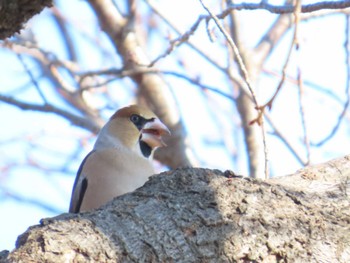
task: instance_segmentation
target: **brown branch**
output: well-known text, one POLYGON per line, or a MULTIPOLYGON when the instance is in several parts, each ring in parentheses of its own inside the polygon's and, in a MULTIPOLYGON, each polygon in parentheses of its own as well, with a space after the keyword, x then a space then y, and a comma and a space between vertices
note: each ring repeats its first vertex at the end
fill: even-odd
POLYGON ((263 182, 237 176, 228 170, 224 173, 217 170, 201 169, 180 169, 154 176, 141 188, 129 194, 116 198, 98 210, 79 214, 64 214, 54 218, 41 219, 40 225, 33 226, 16 240, 16 249, 7 257, 7 262, 66 262, 68 255, 71 262, 91 261, 102 262, 349 262, 349 211, 350 201, 348 195, 350 187, 349 180, 350 168, 349 155, 345 157, 319 166, 306 168, 293 175, 271 179, 263 182))
MULTIPOLYGON (((280 15, 276 21, 262 38, 255 48, 255 51, 253 57, 255 57, 257 61, 260 61, 260 67, 262 67, 264 62, 271 53, 276 45, 282 37, 292 25, 291 14, 289 13, 280 15)), ((346 14, 350 14, 350 9, 336 10, 337 9, 321 10, 310 13, 300 13, 300 21, 305 21, 316 18, 332 15, 346 14)), ((229 14, 228 10, 225 10, 224 15, 229 14)))
MULTIPOLYGON (((256 111, 249 90, 245 91, 244 87, 246 86, 243 84, 238 86, 240 91, 236 101, 236 106, 241 118, 244 137, 248 155, 248 160, 250 175, 256 178, 261 178, 263 174, 261 162, 261 153, 263 150, 265 157, 265 178, 267 177, 268 157, 266 142, 266 139, 264 142, 265 127, 260 128, 253 125, 251 125, 252 120, 260 120, 263 118, 262 113, 258 111, 258 119, 256 116, 256 111), (262 138, 259 137, 261 132, 262 138)), ((227 31, 230 32, 232 38, 238 49, 244 63, 247 67, 247 69, 252 75, 252 80, 256 80, 258 71, 257 61, 250 51, 245 43, 240 31, 240 26, 239 11, 235 10, 231 10, 229 17, 229 23, 227 26, 227 31)), ((228 76, 233 72, 237 71, 236 67, 234 63, 237 60, 227 41, 226 40, 228 55, 228 76)), ((233 83, 232 88, 237 90, 237 85, 233 83)), ((227 0, 226 4, 231 1, 227 0)), ((225 23, 224 18, 222 23, 225 23)), ((240 72, 241 76, 242 72, 240 72)))
POLYGON ((52 15, 53 19, 56 24, 59 31, 62 36, 62 41, 66 48, 68 56, 68 59, 72 61, 77 61, 77 54, 73 38, 72 38, 70 33, 67 27, 67 21, 65 21, 65 17, 61 14, 61 12, 57 7, 53 7, 52 9, 51 7, 52 15))
POLYGON ((169 46, 165 52, 154 59, 149 65, 149 67, 153 67, 158 61, 166 57, 172 53, 174 49, 178 47, 182 44, 184 43, 188 44, 194 48, 197 52, 201 54, 201 56, 205 58, 210 62, 213 64, 217 64, 217 62, 216 62, 206 54, 203 52, 198 48, 188 42, 190 38, 195 32, 199 26, 204 16, 200 16, 197 20, 191 27, 188 31, 182 34, 179 33, 181 32, 176 32, 180 34, 180 36, 179 37, 170 41, 169 46))
MULTIPOLYGON (((285 14, 294 12, 294 5, 273 5, 266 2, 268 1, 262 1, 259 3, 247 3, 245 2, 237 4, 231 4, 226 12, 230 12, 232 9, 237 10, 266 10, 272 13, 279 14, 285 14)), ((343 1, 330 1, 318 2, 313 4, 301 5, 301 13, 307 13, 316 11, 324 9, 342 9, 350 7, 350 1, 345 0, 343 1)), ((227 13, 223 13, 224 16, 227 13)))
POLYGON ((49 104, 45 104, 41 105, 20 101, 12 97, 1 94, 0 95, 0 101, 4 102, 11 105, 15 106, 23 110, 31 110, 35 111, 44 112, 54 113, 66 119, 75 125, 86 129, 92 132, 96 133, 101 129, 98 125, 86 118, 75 115, 67 111, 61 109, 49 104))
MULTIPOLYGON (((293 6, 293 10, 295 27, 293 37, 292 43, 290 46, 286 61, 283 68, 282 73, 282 77, 280 82, 275 92, 275 93, 269 101, 269 102, 262 106, 261 107, 261 112, 265 113, 265 109, 266 105, 270 110, 274 100, 281 89, 285 80, 287 66, 288 66, 289 62, 292 52, 294 45, 298 50, 298 29, 300 20, 301 4, 301 0, 294 0, 295 4, 293 6)), ((289 26, 288 24, 283 24, 285 20, 289 21, 290 18, 287 16, 281 16, 276 22, 272 29, 265 35, 267 36, 276 33, 275 38, 275 43, 280 40, 281 36, 285 33, 289 26)), ((267 43, 268 49, 265 49, 265 54, 260 51, 260 55, 263 55, 264 59, 261 59, 260 64, 260 68, 263 64, 263 63, 274 47, 274 45, 272 42, 267 43)), ((291 150, 294 155, 300 159, 296 152, 290 145, 287 141, 282 139, 285 143, 291 150)), ((258 47, 263 44, 264 41, 258 45, 258 47)), ((277 132, 276 128, 274 132, 277 132)), ((266 46, 266 41, 265 44, 266 46)))
POLYGON ((248 71, 244 63, 239 51, 238 47, 220 23, 218 18, 208 7, 202 0, 199 0, 204 8, 210 15, 219 29, 226 39, 235 55, 239 68, 243 75, 243 78, 249 90, 254 102, 256 107, 258 108, 259 106, 255 92, 252 86, 248 71))
POLYGON ((350 14, 350 9, 339 9, 341 10, 333 9, 323 9, 325 10, 321 10, 310 13, 305 13, 301 14, 301 21, 308 21, 313 19, 317 19, 329 16, 337 15, 341 14, 348 15, 350 14))
MULTIPOLYGON (((82 79, 90 76, 105 75, 111 75, 117 78, 121 78, 128 77, 139 74, 160 74, 167 75, 179 78, 188 81, 188 82, 197 86, 204 90, 207 90, 220 95, 230 100, 235 101, 234 97, 214 87, 207 85, 201 83, 198 79, 194 79, 178 72, 172 71, 162 70, 151 68, 145 67, 147 68, 139 68, 134 70, 116 69, 111 69, 95 71, 91 71, 85 72, 80 75, 82 79)), ((100 84, 104 85, 108 82, 115 80, 116 79, 111 79, 104 82, 100 84)), ((90 86, 83 89, 89 89, 94 88, 99 86, 90 86)))
MULTIPOLYGON (((248 71, 240 54, 238 47, 222 25, 220 23, 219 19, 208 7, 203 1, 204 0, 199 0, 204 8, 209 14, 214 21, 217 26, 226 39, 230 46, 234 54, 245 83, 250 93, 254 103, 255 107, 258 112, 258 117, 250 123, 251 125, 256 122, 261 126, 262 138, 264 147, 265 163, 265 179, 269 178, 268 163, 268 151, 266 138, 266 134, 263 116, 263 108, 260 107, 254 90, 252 86, 248 71)), ((258 175, 253 175, 256 176, 258 175)))
MULTIPOLYGON (((154 0, 146 0, 151 9, 167 24, 178 34, 181 36, 171 41, 169 46, 166 51, 155 59, 149 64, 152 66, 161 59, 169 55, 176 48, 177 48, 183 44, 187 44, 188 45, 214 66, 224 72, 225 72, 225 68, 217 63, 217 62, 206 53, 197 46, 190 41, 190 37, 194 34, 196 30, 202 21, 207 21, 212 18, 209 16, 201 15, 195 22, 188 31, 184 32, 177 28, 174 23, 164 16, 163 13, 157 5, 154 0)), ((268 32, 262 39, 256 48, 256 55, 263 55, 264 59, 260 60, 265 62, 265 58, 271 53, 273 47, 290 26, 289 15, 284 16, 280 16, 276 22, 268 32), (269 52, 261 52, 264 48, 262 47, 267 44, 270 46, 269 52)), ((221 13, 216 16, 220 19, 223 19, 233 11, 238 9, 235 7, 242 4, 230 4, 228 8, 221 13)), ((301 19, 304 20, 311 18, 317 15, 325 15, 323 11, 319 14, 312 16, 310 14, 302 16, 301 19)), ((291 9, 290 12, 285 12, 284 14, 294 13, 294 5, 287 5, 287 7, 291 9)), ((230 78, 235 81, 240 78, 230 74, 230 78)), ((303 6, 301 6, 301 12, 303 12, 303 7, 305 11, 305 6, 303 6)), ((259 4, 250 4, 253 5, 261 5, 259 4)), ((274 5, 266 4, 269 6, 273 6, 274 5)), ((324 11, 321 7, 319 10, 324 11)), ((312 5, 306 5, 312 7, 314 4, 312 5)), ((285 5, 280 7, 282 8, 285 7, 285 5)), ((337 14, 340 12, 338 9, 337 14)), ((260 7, 255 9, 261 9, 260 7)), ((326 2, 329 3, 334 3, 332 2, 326 2)), ((327 14, 329 13, 327 9, 327 14)))
MULTIPOLYGON (((174 49, 179 47, 183 44, 186 44, 207 61, 213 66, 220 71, 225 75, 229 77, 230 80, 238 86, 242 87, 244 92, 250 97, 249 91, 245 87, 241 77, 233 70, 228 70, 226 66, 221 65, 213 58, 207 53, 203 50, 197 45, 191 41, 190 37, 194 34, 199 25, 203 21, 208 21, 212 18, 210 16, 202 15, 198 17, 198 18, 188 31, 182 32, 175 24, 175 23, 168 18, 164 16, 162 10, 159 8, 154 0, 146 0, 152 10, 173 30, 179 35, 179 37, 171 41, 169 46, 167 50, 156 58, 158 60, 167 56, 171 54, 174 49)), ((150 64, 153 65, 155 64, 153 60, 150 64)))
POLYGON ((284 15, 280 15, 276 20, 271 26, 269 30, 264 34, 259 42, 254 49, 254 53, 253 56, 259 64, 258 67, 261 69, 266 60, 273 51, 278 42, 279 42, 291 26, 292 24, 292 14, 286 14, 284 15))
MULTIPOLYGON (((243 58, 243 60, 246 64, 248 62, 245 60, 246 54, 244 47, 246 46, 243 42, 243 35, 241 32, 241 25, 238 12, 236 10, 232 10, 230 13, 229 18, 229 25, 228 25, 231 36, 233 40, 236 44, 239 51, 243 58)), ((234 60, 235 58, 233 53, 230 57, 234 58, 232 59, 234 60)), ((228 0, 226 0, 226 2, 231 2, 228 0)), ((229 47, 228 50, 230 50, 229 47)))
POLYGON ((190 28, 190 29, 184 32, 177 27, 174 21, 171 21, 168 17, 164 16, 163 12, 154 0, 145 0, 154 13, 158 15, 167 25, 179 35, 179 37, 169 42, 169 46, 165 52, 157 57, 157 58, 150 63, 150 65, 154 65, 158 60, 167 56, 176 48, 177 48, 183 44, 186 44, 211 64, 215 67, 220 69, 221 71, 225 71, 225 68, 217 63, 214 58, 210 57, 211 56, 195 44, 190 41, 190 37, 194 34, 196 30, 199 26, 201 22, 205 20, 209 16, 201 15, 190 28))
POLYGON ((266 106, 270 109, 272 108, 273 103, 277 96, 283 86, 285 80, 286 74, 286 72, 290 59, 294 46, 295 46, 297 50, 299 47, 298 38, 297 40, 298 35, 298 31, 300 19, 301 0, 296 0, 295 9, 293 15, 294 13, 294 24, 295 24, 292 42, 289 49, 285 63, 282 70, 282 76, 280 81, 274 94, 271 98, 263 107, 267 107, 266 106))
MULTIPOLYGON (((139 91, 139 98, 151 108, 168 126, 172 132, 172 135, 167 142, 170 147, 166 147, 161 149, 157 152, 155 157, 162 162, 167 165, 174 168, 181 166, 190 166, 196 163, 196 161, 191 154, 191 150, 186 140, 187 136, 181 120, 176 102, 167 84, 159 74, 137 74, 130 77, 137 84, 139 91)), ((140 36, 135 29, 135 15, 136 9, 133 1, 127 1, 129 14, 125 17, 120 13, 111 0, 89 0, 88 2, 92 7, 98 18, 101 26, 108 36, 122 59, 124 68, 130 70, 135 70, 151 63, 139 40, 140 36)))
MULTIPOLYGON (((81 75, 83 77, 87 76, 106 75, 112 75, 118 77, 125 77, 133 74, 146 73, 152 74, 153 73, 159 73, 167 75, 173 75, 174 77, 178 77, 186 80, 193 84, 194 84, 200 87, 204 90, 208 90, 212 92, 216 93, 232 101, 237 101, 234 97, 219 90, 209 86, 201 84, 196 80, 190 78, 177 72, 168 71, 153 69, 145 68, 134 70, 112 69, 86 72, 81 75)), ((264 116, 265 116, 269 124, 273 130, 272 134, 279 138, 282 142, 290 151, 300 164, 304 166, 307 164, 307 161, 302 158, 298 153, 298 151, 294 148, 293 143, 291 143, 275 124, 270 116, 267 112, 264 112, 264 116)), ((297 85, 297 80, 291 79, 292 83, 297 85)))
POLYGON ((242 90, 250 99, 251 97, 249 91, 243 81, 241 77, 236 71, 229 69, 215 61, 216 60, 204 51, 197 45, 192 42, 191 41, 190 37, 194 34, 194 30, 198 28, 200 22, 210 20, 211 18, 210 16, 202 15, 198 18, 188 31, 182 32, 175 24, 175 22, 164 16, 162 11, 159 7, 154 0, 146 0, 151 9, 173 30, 180 36, 169 44, 170 46, 165 53, 159 56, 163 58, 170 54, 169 50, 173 51, 174 49, 179 47, 183 44, 186 44, 206 60, 213 66, 230 79, 233 83, 242 88, 242 90), (187 42, 181 40, 183 39, 187 39, 187 42))
POLYGON ((61 74, 60 69, 65 69, 74 80, 75 76, 74 73, 80 69, 77 64, 67 61, 63 61, 58 59, 55 54, 46 51, 39 47, 34 43, 24 41, 19 38, 14 41, 7 41, 3 43, 3 46, 10 49, 17 54, 25 54, 30 56, 40 67, 45 74, 45 77, 49 79, 52 83, 53 88, 57 91, 58 95, 74 108, 99 124, 101 126, 104 122, 97 114, 95 110, 90 107, 86 104, 84 99, 79 92, 79 83, 75 86, 68 81, 61 74))

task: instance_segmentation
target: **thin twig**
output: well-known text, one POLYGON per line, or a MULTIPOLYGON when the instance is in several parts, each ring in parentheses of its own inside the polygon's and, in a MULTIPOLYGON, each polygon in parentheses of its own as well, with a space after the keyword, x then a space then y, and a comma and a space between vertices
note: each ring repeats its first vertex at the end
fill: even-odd
POLYGON ((28 43, 24 42, 20 39, 18 39, 17 42, 10 42, 8 41, 3 44, 6 47, 12 50, 16 53, 22 53, 29 54, 37 62, 41 65, 46 77, 52 82, 55 89, 64 100, 65 100, 77 110, 90 117, 94 118, 101 123, 103 122, 102 119, 96 118, 96 111, 85 102, 84 99, 79 92, 78 85, 72 84, 63 77, 60 71, 61 67, 62 68, 66 69, 70 76, 75 80, 75 74, 79 69, 77 64, 66 61, 59 60, 55 54, 46 51, 37 46, 35 43, 28 43))
POLYGON ((266 111, 264 115, 267 121, 273 130, 272 134, 279 138, 290 151, 292 154, 297 160, 301 165, 306 166, 307 162, 307 161, 302 158, 298 153, 298 151, 294 148, 293 143, 290 142, 287 137, 283 135, 283 134, 273 121, 271 117, 267 112, 266 111))
POLYGON ((346 9, 325 9, 308 13, 303 13, 301 16, 301 21, 309 21, 313 19, 317 19, 325 17, 343 14, 345 15, 350 14, 350 9, 348 8, 346 9))
POLYGON ((332 130, 325 138, 320 141, 316 143, 311 143, 312 146, 320 147, 321 146, 332 138, 336 133, 340 127, 341 122, 344 118, 349 106, 350 102, 350 41, 349 43, 350 35, 350 15, 346 15, 345 18, 345 24, 346 22, 345 29, 345 39, 344 46, 346 58, 346 70, 347 74, 346 91, 345 89, 346 97, 346 101, 343 107, 343 109, 341 113, 338 117, 336 125, 334 126, 332 130))
MULTIPOLYGON (((299 64, 298 69, 298 83, 300 112, 301 116, 303 130, 304 136, 304 141, 306 149, 307 159, 307 165, 310 164, 311 160, 310 140, 309 139, 307 125, 305 114, 305 109, 303 101, 303 82, 301 69, 299 64)), ((300 46, 299 40, 298 37, 298 32, 300 20, 301 8, 301 1, 303 0, 296 0, 296 5, 294 13, 295 19, 294 44, 295 43, 296 50, 299 50, 300 46)))
POLYGON ((138 68, 130 70, 120 69, 112 69, 96 71, 91 71, 80 74, 81 79, 92 76, 105 75, 111 75, 115 77, 115 78, 107 80, 97 85, 85 87, 80 90, 85 90, 93 88, 97 88, 117 79, 128 77, 139 74, 161 74, 168 75, 180 78, 185 80, 192 84, 197 86, 204 90, 208 90, 212 92, 216 93, 232 101, 237 100, 233 96, 222 91, 217 88, 208 85, 202 84, 199 80, 191 78, 185 75, 178 72, 172 71, 162 70, 151 68, 145 67, 147 68, 138 68))
MULTIPOLYGON (((303 80, 304 85, 306 85, 310 88, 311 88, 320 93, 334 100, 338 103, 344 104, 340 97, 331 90, 330 90, 325 87, 321 86, 318 84, 314 82, 307 80, 303 80)), ((270 70, 266 68, 262 69, 262 73, 270 77, 275 77, 279 79, 281 78, 281 74, 274 70, 270 70)), ((290 75, 286 74, 286 81, 296 86, 298 85, 298 80, 294 77, 290 75)))
POLYGON ((179 47, 183 43, 187 44, 209 62, 216 67, 220 67, 215 60, 198 47, 189 41, 190 36, 195 32, 202 20, 204 20, 206 16, 200 16, 187 32, 182 32, 170 19, 166 17, 160 9, 157 4, 154 0, 146 0, 145 2, 147 3, 154 13, 158 15, 167 25, 179 35, 179 37, 171 41, 170 45, 165 53, 159 56, 153 61, 152 61, 150 65, 154 65, 160 59, 165 57, 170 54, 175 47, 179 47))
POLYGON ((38 83, 36 79, 33 75, 31 71, 27 65, 24 61, 22 55, 18 53, 16 53, 17 57, 21 63, 23 67, 29 76, 31 81, 33 84, 39 95, 44 103, 46 104, 48 103, 43 92, 42 92, 38 83))
MULTIPOLYGON (((262 1, 259 3, 245 3, 245 2, 237 4, 231 4, 227 10, 225 10, 223 14, 222 12, 222 16, 226 16, 232 9, 237 10, 266 10, 272 13, 279 14, 294 13, 294 5, 273 5, 266 2, 268 1, 262 1)), ((316 11, 324 9, 342 9, 350 7, 350 1, 345 0, 343 1, 328 1, 318 2, 313 4, 301 5, 301 13, 307 13, 316 11)))
POLYGON ((57 7, 53 6, 51 9, 51 11, 54 22, 56 22, 58 30, 62 36, 62 41, 66 48, 69 60, 76 62, 78 57, 77 55, 77 51, 75 47, 74 41, 68 29, 68 23, 65 19, 61 12, 57 7))
MULTIPOLYGON (((227 69, 227 67, 220 65, 215 59, 211 57, 204 51, 194 43, 190 41, 190 36, 192 36, 199 25, 203 20, 211 19, 211 16, 201 15, 187 32, 183 32, 176 26, 174 22, 170 21, 170 19, 166 17, 157 5, 154 0, 145 0, 153 11, 173 30, 180 36, 169 44, 174 47, 168 47, 167 51, 163 54, 158 57, 164 58, 171 53, 175 47, 178 48, 182 44, 186 44, 206 60, 213 66, 223 73, 225 75, 234 83, 238 86, 242 87, 242 91, 249 97, 251 97, 249 91, 244 84, 241 77, 235 71, 227 69), (186 39, 188 41, 183 41, 186 39)), ((155 65, 152 61, 150 65, 155 65)))
POLYGON ((61 109, 49 104, 40 105, 26 102, 20 101, 12 97, 1 94, 0 95, 0 101, 4 102, 8 104, 16 106, 21 109, 24 110, 29 110, 54 113, 68 120, 73 124, 91 131, 92 132, 96 133, 101 129, 98 125, 86 118, 81 117, 73 114, 67 111, 61 109))
POLYGON ((190 36, 194 34, 201 22, 207 16, 200 16, 187 32, 182 32, 170 19, 166 17, 160 9, 157 4, 154 0, 146 0, 145 2, 147 3, 154 13, 158 15, 167 25, 179 35, 179 37, 171 41, 170 40, 170 45, 166 51, 150 63, 150 66, 154 65, 158 61, 163 58, 169 55, 175 48, 180 46, 181 44, 185 43, 191 47, 195 51, 201 55, 206 60, 216 67, 220 67, 223 71, 225 69, 220 66, 217 62, 202 50, 198 47, 189 41, 190 36))
POLYGON ((54 214, 58 214, 62 212, 62 211, 56 208, 49 204, 47 204, 43 202, 40 200, 28 197, 21 196, 21 195, 10 191, 2 187, 0 193, 0 197, 10 198, 11 199, 17 201, 15 202, 23 203, 35 206, 45 210, 49 212, 54 214))
MULTIPOLYGON (((177 33, 179 37, 171 41, 169 46, 166 51, 151 62, 149 66, 151 67, 161 59, 169 55, 173 50, 179 46, 184 43, 188 45, 192 48, 213 65, 223 70, 224 68, 214 61, 211 57, 198 47, 194 44, 189 41, 190 38, 195 32, 202 21, 210 19, 212 17, 203 15, 198 18, 188 31, 184 33, 179 29, 167 18, 166 18, 153 0, 146 0, 151 9, 177 33)), ((245 9, 254 10, 259 10, 264 9, 269 11, 273 13, 281 14, 294 12, 294 5, 288 6, 289 5, 278 6, 272 5, 263 1, 258 4, 250 3, 230 4, 227 9, 222 12, 223 13, 217 15, 218 19, 223 19, 234 10, 241 10, 245 9)), ((301 12, 303 13, 312 12, 325 9, 340 9, 350 7, 349 1, 337 2, 335 3, 331 1, 327 2, 323 2, 314 4, 306 5, 301 5, 301 12)), ((306 15, 304 19, 309 19, 306 15)))
POLYGON ((306 165, 308 165, 312 162, 311 161, 310 140, 309 139, 307 125, 305 114, 305 109, 303 101, 303 93, 304 95, 303 88, 303 83, 301 70, 302 69, 298 68, 298 87, 299 93, 298 91, 299 97, 299 102, 301 119, 303 130, 303 141, 305 145, 307 158, 307 162, 306 165))
POLYGON ((263 108, 260 107, 254 90, 251 84, 247 68, 246 67, 241 56, 238 48, 230 36, 225 29, 221 24, 218 17, 215 15, 203 1, 204 0, 199 0, 204 8, 209 14, 214 21, 217 26, 228 42, 234 54, 240 70, 243 76, 245 83, 249 90, 257 111, 258 111, 258 115, 257 122, 261 127, 264 148, 265 162, 265 176, 266 180, 269 176, 268 165, 268 151, 266 138, 266 134, 263 115, 263 108))
MULTIPOLYGON (((173 30, 180 36, 172 41, 171 40, 170 45, 166 51, 158 57, 157 62, 161 58, 163 58, 170 54, 173 50, 183 44, 186 44, 206 60, 213 66, 218 69, 225 74, 227 74, 227 70, 225 66, 220 65, 215 59, 211 57, 203 50, 194 43, 190 41, 190 37, 194 34, 201 22, 209 18, 210 20, 210 16, 202 15, 198 17, 198 18, 188 31, 183 32, 176 26, 174 22, 170 21, 170 19, 166 17, 157 5, 154 0, 145 0, 153 11, 173 30)), ((241 80, 240 76, 233 74, 233 72, 229 72, 229 78, 235 83, 240 86, 241 80)), ((156 61, 152 61, 150 65, 154 65, 156 61)))
MULTIPOLYGON (((183 34, 179 33, 181 32, 176 32, 181 35, 177 38, 170 41, 170 44, 166 51, 153 60, 149 65, 149 67, 153 67, 159 60, 171 54, 172 51, 183 43, 188 43, 191 47, 191 45, 188 41, 191 35, 193 35, 202 21, 202 17, 200 17, 195 23, 188 31, 183 34)), ((196 48, 194 49, 210 62, 216 64, 216 62, 203 52, 200 49, 196 48)), ((175 28, 174 26, 173 29, 175 28)))
POLYGON ((199 0, 204 8, 210 15, 221 32, 225 37, 233 51, 237 61, 239 67, 243 75, 243 77, 248 88, 252 96, 254 103, 256 107, 260 107, 259 106, 255 93, 254 89, 252 87, 249 75, 245 65, 242 58, 236 45, 232 39, 223 27, 220 22, 218 18, 208 7, 203 1, 204 0, 199 0))
POLYGON ((298 37, 298 31, 300 19, 301 4, 301 0, 296 0, 294 12, 294 18, 295 24, 292 42, 289 48, 289 49, 285 63, 282 70, 282 76, 280 81, 273 96, 271 98, 263 107, 267 106, 270 110, 272 107, 273 103, 280 91, 284 84, 286 76, 287 67, 288 67, 291 56, 294 46, 295 46, 297 50, 299 48, 298 37))
POLYGON ((265 176, 266 181, 269 177, 269 165, 268 167, 269 161, 269 155, 267 143, 266 134, 266 128, 264 120, 264 118, 262 118, 261 123, 261 130, 263 139, 264 153, 265 158, 264 159, 264 164, 265 172, 264 170, 265 176))

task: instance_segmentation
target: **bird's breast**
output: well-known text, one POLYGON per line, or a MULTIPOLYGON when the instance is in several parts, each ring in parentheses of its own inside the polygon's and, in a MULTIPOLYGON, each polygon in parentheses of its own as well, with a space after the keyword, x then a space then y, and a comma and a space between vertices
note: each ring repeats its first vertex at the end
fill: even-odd
POLYGON ((151 162, 148 160, 128 152, 124 153, 113 149, 95 151, 86 162, 82 172, 86 177, 88 181, 88 187, 82 204, 81 211, 90 210, 101 206, 116 197, 126 193, 131 192, 140 187, 147 181, 150 175, 154 174, 154 170, 151 162))

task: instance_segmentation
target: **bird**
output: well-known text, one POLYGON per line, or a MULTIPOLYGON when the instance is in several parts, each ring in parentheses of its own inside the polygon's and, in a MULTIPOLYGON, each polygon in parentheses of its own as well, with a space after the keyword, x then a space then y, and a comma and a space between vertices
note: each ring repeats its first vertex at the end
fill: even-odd
POLYGON ((69 209, 69 213, 76 213, 94 210, 100 207, 113 199, 113 198, 135 190, 140 187, 147 181, 149 177, 155 173, 152 163, 154 151, 159 147, 167 146, 163 140, 163 136, 170 135, 170 131, 150 109, 136 105, 131 105, 116 111, 102 128, 99 133, 93 148, 83 160, 78 170, 73 187, 69 209))

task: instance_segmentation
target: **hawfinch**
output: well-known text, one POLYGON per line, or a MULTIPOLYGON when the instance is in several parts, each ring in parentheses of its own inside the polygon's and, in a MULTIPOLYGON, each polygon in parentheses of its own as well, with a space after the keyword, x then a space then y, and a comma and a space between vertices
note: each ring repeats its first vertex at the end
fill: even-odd
POLYGON ((168 129, 157 117, 154 113, 149 110, 135 105, 119 109, 110 119, 100 131, 93 149, 85 158, 80 166, 74 184, 71 199, 69 211, 75 213, 92 210, 98 208, 115 197, 134 190, 142 186, 154 172, 152 161, 154 150, 158 147, 165 146, 161 136, 171 133, 168 129))

